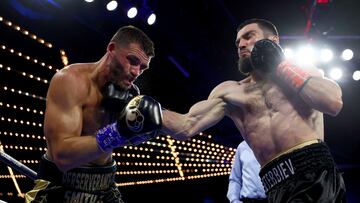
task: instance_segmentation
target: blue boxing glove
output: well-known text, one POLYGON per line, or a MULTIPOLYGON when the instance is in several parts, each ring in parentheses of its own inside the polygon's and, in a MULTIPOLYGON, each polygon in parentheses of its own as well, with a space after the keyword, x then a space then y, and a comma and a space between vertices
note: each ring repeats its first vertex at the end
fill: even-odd
POLYGON ((149 96, 139 95, 130 100, 118 118, 117 121, 99 130, 96 135, 96 139, 99 147, 101 150, 106 152, 110 151, 114 148, 123 146, 128 145, 136 145, 153 138, 156 136, 162 125, 162 114, 161 105, 155 100, 149 96))

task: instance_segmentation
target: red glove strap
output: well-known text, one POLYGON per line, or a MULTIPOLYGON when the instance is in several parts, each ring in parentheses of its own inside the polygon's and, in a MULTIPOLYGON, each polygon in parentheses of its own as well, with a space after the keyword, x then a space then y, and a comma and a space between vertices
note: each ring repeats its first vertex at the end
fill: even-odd
POLYGON ((295 65, 294 65, 288 61, 284 61, 278 65, 277 70, 277 76, 281 78, 297 92, 299 92, 305 84, 307 80, 311 77, 311 75, 299 67, 295 65))

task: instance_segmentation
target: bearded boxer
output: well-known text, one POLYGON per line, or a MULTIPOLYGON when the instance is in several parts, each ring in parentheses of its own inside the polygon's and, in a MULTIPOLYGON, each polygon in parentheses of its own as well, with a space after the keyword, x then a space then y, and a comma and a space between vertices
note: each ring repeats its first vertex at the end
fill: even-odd
POLYGON ((150 61, 154 54, 153 43, 148 36, 139 29, 132 26, 126 26, 119 29, 108 44, 106 53, 99 61, 92 63, 72 64, 57 72, 51 80, 47 95, 44 131, 47 143, 47 152, 42 158, 35 187, 26 194, 26 202, 123 202, 114 181, 116 164, 112 157, 112 149, 126 145, 135 145, 154 137, 161 125, 162 118, 160 104, 148 96, 138 96, 138 89, 133 83, 149 66, 150 61))
POLYGON ((336 166, 328 148, 324 142, 323 113, 333 116, 337 115, 342 108, 342 92, 338 84, 326 78, 314 67, 299 67, 285 60, 279 41, 277 29, 271 22, 261 19, 251 19, 240 25, 237 30, 236 45, 238 51, 240 71, 249 76, 241 81, 225 81, 214 88, 207 100, 199 102, 192 106, 187 114, 180 114, 170 111, 163 111, 163 126, 162 131, 172 135, 178 139, 186 139, 216 124, 226 115, 231 118, 254 153, 256 158, 262 167, 260 174, 269 202, 340 202, 345 201, 345 188, 343 179, 336 166))

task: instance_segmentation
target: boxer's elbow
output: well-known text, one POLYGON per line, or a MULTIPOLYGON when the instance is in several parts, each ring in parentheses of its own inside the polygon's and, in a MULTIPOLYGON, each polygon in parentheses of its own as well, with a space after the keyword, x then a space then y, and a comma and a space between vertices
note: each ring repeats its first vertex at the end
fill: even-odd
POLYGON ((68 158, 67 158, 61 153, 53 153, 53 161, 54 163, 61 172, 66 172, 71 169, 74 168, 72 163, 71 165, 71 163, 68 158))
POLYGON ((334 116, 338 115, 341 110, 343 106, 343 102, 341 98, 337 99, 332 100, 328 106, 328 111, 327 113, 332 116, 334 116))
POLYGON ((332 85, 331 90, 328 91, 332 94, 327 94, 329 95, 328 102, 328 114, 332 116, 334 116, 338 115, 341 110, 343 106, 342 93, 342 91, 339 85, 335 83, 331 83, 332 85))
POLYGON ((312 93, 304 97, 307 104, 313 108, 331 116, 336 116, 341 110, 343 106, 342 94, 340 88, 337 86, 331 86, 332 87, 331 89, 327 89, 327 91, 322 91, 314 93, 312 93))
POLYGON ((200 130, 199 128, 200 126, 199 124, 201 123, 199 119, 196 116, 186 115, 186 118, 182 128, 182 131, 179 133, 183 138, 185 140, 189 139, 194 136, 198 134, 199 134, 200 130))

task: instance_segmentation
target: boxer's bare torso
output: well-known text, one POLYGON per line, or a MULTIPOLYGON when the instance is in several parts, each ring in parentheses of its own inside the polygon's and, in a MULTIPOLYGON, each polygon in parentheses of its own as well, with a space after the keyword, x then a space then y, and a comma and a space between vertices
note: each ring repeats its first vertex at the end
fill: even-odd
POLYGON ((307 105, 299 96, 292 92, 281 89, 277 84, 270 80, 253 81, 250 77, 239 82, 233 81, 229 81, 219 85, 213 96, 221 98, 228 104, 226 112, 233 121, 245 139, 254 151, 255 155, 262 166, 281 153, 299 144, 316 139, 323 139, 324 134, 323 129, 323 113, 310 108, 307 105))
MULTIPOLYGON (((164 111, 164 121, 163 132, 170 134, 177 139, 186 139, 214 125, 221 120, 225 115, 232 119, 242 135, 254 152, 255 156, 262 166, 281 154, 290 150, 295 149, 297 145, 303 146, 308 141, 312 141, 324 138, 323 121, 323 113, 308 106, 300 95, 289 88, 278 82, 267 75, 254 73, 242 81, 227 81, 220 84, 212 91, 208 99, 197 103, 192 106, 187 114, 180 114, 170 111, 164 111)), ((318 84, 323 82, 321 77, 316 76, 309 82, 311 87, 319 88, 318 84)))
MULTIPOLYGON (((75 124, 73 123, 67 123, 67 128, 71 128, 75 131, 79 132, 79 136, 95 136, 98 129, 108 124, 108 117, 101 105, 102 98, 102 94, 96 82, 97 78, 93 76, 97 75, 96 64, 86 63, 88 64, 75 64, 61 70, 60 74, 63 74, 59 77, 69 77, 76 80, 77 84, 75 88, 77 93, 76 100, 77 106, 73 108, 77 108, 81 111, 76 111, 81 121, 78 126, 69 127, 75 124)), ((53 159, 51 153, 52 149, 51 148, 54 144, 49 144, 59 139, 66 139, 65 134, 63 137, 58 135, 56 139, 53 133, 46 128, 52 121, 52 119, 58 119, 55 117, 47 116, 45 122, 45 137, 52 142, 48 143, 47 157, 51 160, 53 159)), ((92 165, 105 165, 111 161, 111 152, 102 154, 94 160, 85 165, 87 166, 92 165)), ((67 102, 69 98, 53 97, 47 101, 48 103, 56 101, 56 103, 67 102)), ((46 111, 57 111, 57 109, 50 108, 46 111)), ((45 112, 48 114, 52 114, 54 112, 45 112)), ((65 80, 59 82, 66 82, 66 78, 65 80)), ((62 84, 57 86, 61 88, 62 84)))
POLYGON ((47 157, 56 164, 61 171, 66 171, 75 167, 93 165, 105 165, 111 161, 111 152, 104 152, 104 150, 100 149, 96 137, 97 131, 110 123, 109 117, 101 106, 103 97, 102 92, 105 85, 109 82, 113 83, 125 90, 129 89, 138 76, 148 69, 151 58, 151 56, 147 56, 139 43, 133 43, 118 45, 114 42, 110 42, 107 48, 107 52, 99 61, 92 63, 73 64, 64 68, 54 75, 50 83, 47 96, 44 130, 48 148, 47 157))

